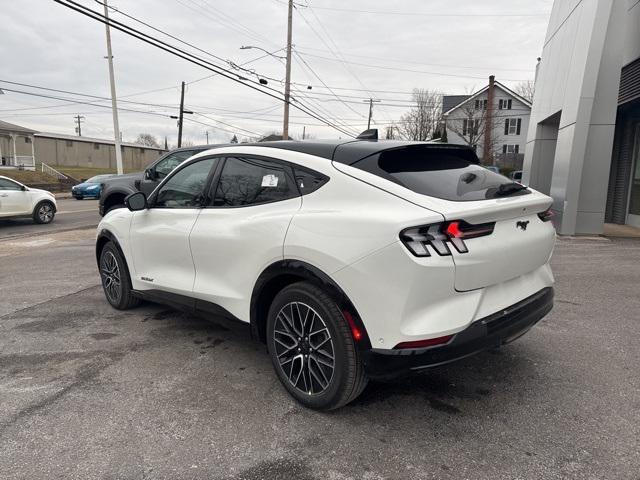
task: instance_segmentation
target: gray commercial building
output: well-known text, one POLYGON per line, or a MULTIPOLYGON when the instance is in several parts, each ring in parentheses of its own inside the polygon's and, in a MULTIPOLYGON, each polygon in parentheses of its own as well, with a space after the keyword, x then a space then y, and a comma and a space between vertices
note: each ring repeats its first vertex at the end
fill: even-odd
POLYGON ((541 58, 537 71, 534 98, 524 163, 523 182, 553 196, 557 230, 562 234, 598 234, 603 232, 605 222, 640 226, 640 0, 555 0, 541 58))
MULTIPOLYGON (((0 168, 21 168, 33 170, 37 163, 59 166, 89 167, 116 170, 116 165, 114 140, 110 140, 53 133, 40 133, 36 131, 22 126, 0 121, 0 168)), ((124 170, 140 170, 157 159, 166 150, 159 148, 125 142, 121 144, 124 170)))

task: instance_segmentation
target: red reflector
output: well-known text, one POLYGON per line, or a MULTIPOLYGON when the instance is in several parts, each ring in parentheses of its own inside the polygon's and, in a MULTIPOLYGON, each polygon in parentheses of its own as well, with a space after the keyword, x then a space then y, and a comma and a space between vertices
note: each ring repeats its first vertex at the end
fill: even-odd
POLYGON ((414 341, 402 342, 396 345, 394 349, 424 348, 438 345, 442 345, 448 343, 453 337, 453 335, 446 336, 429 339, 414 341))
POLYGON ((450 222, 447 226, 446 231, 449 235, 455 238, 460 238, 463 236, 463 232, 460 230, 458 222, 454 221, 455 222, 450 222))
POLYGON ((343 315, 349 325, 353 337, 355 341, 360 341, 362 338, 362 333, 358 327, 357 327, 353 318, 351 314, 347 310, 343 310, 343 315))

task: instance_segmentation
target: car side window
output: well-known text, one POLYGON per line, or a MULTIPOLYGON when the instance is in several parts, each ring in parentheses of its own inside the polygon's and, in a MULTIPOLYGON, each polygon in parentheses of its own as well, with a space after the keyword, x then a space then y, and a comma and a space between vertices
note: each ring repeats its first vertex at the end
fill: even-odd
POLYGON ((304 168, 295 167, 294 168, 297 185, 302 195, 310 193, 316 190, 325 184, 329 179, 328 177, 318 172, 304 168))
POLYGON ((299 196, 296 188, 290 181, 286 172, 291 172, 290 167, 280 163, 262 159, 239 157, 227 157, 214 195, 213 206, 222 207, 239 207, 284 200, 299 196))
POLYGON ((14 182, 6 179, 1 179, 0 177, 0 190, 21 190, 21 186, 14 182))
POLYGON ((194 208, 203 206, 205 199, 205 189, 210 174, 217 161, 217 158, 208 158, 190 164, 178 171, 160 187, 153 203, 153 207, 166 208, 194 208))
POLYGON ((191 150, 186 151, 182 151, 176 152, 159 161, 156 165, 155 168, 156 175, 158 179, 164 178, 186 159, 192 156, 198 152, 191 150))

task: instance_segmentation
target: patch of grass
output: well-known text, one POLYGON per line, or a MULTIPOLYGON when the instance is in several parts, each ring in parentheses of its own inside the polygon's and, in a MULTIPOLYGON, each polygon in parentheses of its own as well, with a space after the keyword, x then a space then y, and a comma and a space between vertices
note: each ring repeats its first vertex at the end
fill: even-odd
POLYGON ((36 184, 58 184, 56 179, 39 171, 18 170, 0 169, 0 175, 13 179, 28 186, 36 184))
MULTIPOLYGON (((48 165, 60 172, 73 178, 79 181, 88 179, 96 175, 107 174, 115 174, 117 170, 106 168, 86 167, 76 166, 54 165, 48 165)), ((125 169, 125 173, 137 171, 132 169, 125 169)))

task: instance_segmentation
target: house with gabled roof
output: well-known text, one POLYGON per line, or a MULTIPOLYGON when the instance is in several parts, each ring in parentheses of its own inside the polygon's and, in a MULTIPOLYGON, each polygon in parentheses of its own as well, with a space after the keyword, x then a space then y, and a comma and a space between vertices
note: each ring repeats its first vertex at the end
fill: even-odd
POLYGON ((523 161, 528 127, 531 110, 530 102, 490 76, 488 85, 470 95, 443 95, 442 106, 443 117, 449 143, 468 145, 472 147, 485 164, 520 169, 523 161))

